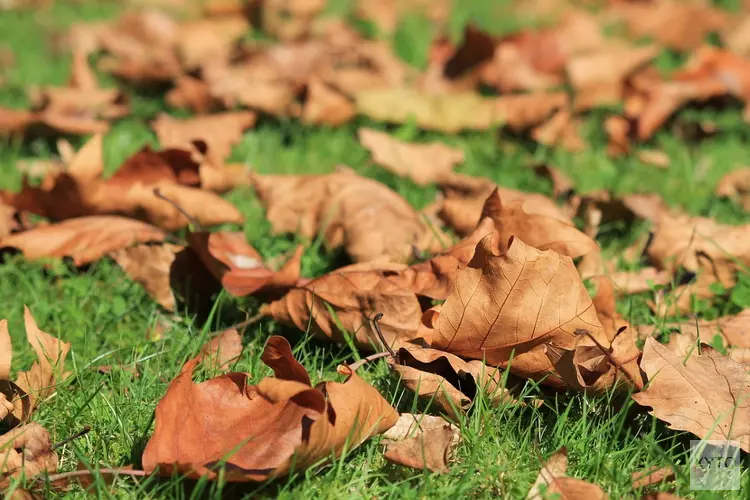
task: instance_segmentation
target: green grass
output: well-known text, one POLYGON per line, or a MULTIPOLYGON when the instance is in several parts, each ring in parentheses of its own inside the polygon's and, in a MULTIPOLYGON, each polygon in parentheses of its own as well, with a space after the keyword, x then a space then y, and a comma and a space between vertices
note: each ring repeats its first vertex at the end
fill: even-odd
MULTIPOLYGON (((152 428, 153 409, 184 361, 197 353, 208 332, 235 322, 239 307, 254 315, 258 304, 251 299, 237 302, 224 295, 218 296, 214 315, 202 326, 183 314, 167 315, 113 263, 105 259, 79 271, 64 263, 28 263, 16 255, 0 263, 0 299, 13 336, 15 369, 29 367, 33 355, 23 335, 23 304, 29 306, 41 328, 74 344, 69 359, 74 375, 40 406, 34 417, 59 441, 89 423, 93 431, 60 449, 60 471, 74 470, 80 462, 89 468, 137 465, 152 428), (150 340, 149 330, 161 322, 169 325, 158 340, 150 340), (123 365, 107 374, 97 372, 98 365, 123 365), (129 366, 137 368, 137 378, 128 373, 129 366)), ((192 498, 236 495, 289 498, 523 498, 536 477, 542 460, 563 445, 569 449, 571 475, 599 484, 613 498, 632 497, 630 473, 653 465, 677 467, 677 494, 714 499, 715 494, 690 492, 686 466, 689 435, 670 431, 626 399, 592 398, 573 393, 546 397, 543 408, 523 406, 488 407, 481 397, 461 425, 463 439, 450 473, 443 476, 412 471, 385 464, 377 438, 328 466, 307 470, 268 484, 244 486, 178 479, 117 480, 112 488, 98 482, 97 495, 106 498, 192 498)), ((711 196, 717 180, 725 173, 746 164, 750 131, 742 121, 740 107, 721 110, 689 110, 678 115, 647 146, 665 150, 673 163, 662 172, 631 157, 615 160, 607 158, 600 111, 587 118, 584 132, 594 147, 574 156, 494 131, 445 136, 404 126, 389 131, 406 140, 442 140, 466 150, 465 173, 490 178, 505 186, 551 194, 551 186, 525 165, 548 161, 569 175, 581 193, 604 188, 616 193, 657 192, 670 204, 729 223, 750 222, 750 216, 734 204, 711 196), (684 131, 706 119, 719 124, 720 134, 704 142, 685 139, 684 131)), ((418 209, 434 199, 436 188, 422 188, 374 167, 356 139, 356 126, 385 127, 364 119, 341 128, 305 127, 292 121, 263 119, 256 129, 248 131, 234 151, 232 160, 246 162, 262 173, 324 173, 343 163, 394 188, 418 209)), ((24 107, 26 85, 63 84, 68 76, 69 57, 53 49, 54 41, 71 22, 106 18, 118 12, 114 2, 58 2, 49 10, 0 13, 1 41, 14 51, 17 64, 6 73, 7 85, 0 88, 0 106, 24 107)), ((293 341, 296 354, 316 381, 336 378, 335 366, 353 358, 350 348, 311 341, 302 333, 265 320, 244 333, 245 351, 235 369, 249 372, 254 382, 271 372, 258 361, 263 344, 270 334, 282 334, 293 341)), ((158 98, 141 96, 126 87, 135 115, 116 123, 104 142, 107 171, 112 173, 123 160, 146 144, 157 145, 147 120, 166 105, 158 98)), ((250 242, 267 258, 291 250, 298 242, 294 236, 272 236, 262 208, 250 189, 228 194, 247 217, 243 228, 250 242)), ((54 156, 54 143, 38 139, 26 142, 0 143, 0 188, 17 187, 21 181, 15 168, 17 160, 54 156)), ((403 411, 424 408, 388 374, 384 362, 364 367, 362 375, 403 411)), ((305 276, 317 276, 340 265, 344 257, 310 241, 301 264, 305 276)), ((750 276, 742 276, 736 290, 703 308, 709 318, 750 306, 750 276)), ((412 50, 404 55, 417 65, 423 55, 425 26, 416 19, 401 24, 395 42, 412 50)), ((613 225, 599 238, 607 255, 615 256, 647 228, 613 225)), ((660 321, 646 307, 647 293, 619 303, 625 318, 637 323, 660 321)), ((75 487, 65 495, 84 498, 83 491, 75 487)), ((541 392, 531 384, 525 388, 530 397, 541 392)), ((743 477, 745 492, 750 488, 750 472, 743 477)), ((668 56, 663 61, 665 72, 674 64, 668 56)), ((114 80, 102 74, 101 81, 114 86, 114 80)), ((460 12, 458 23, 473 17, 460 12)))

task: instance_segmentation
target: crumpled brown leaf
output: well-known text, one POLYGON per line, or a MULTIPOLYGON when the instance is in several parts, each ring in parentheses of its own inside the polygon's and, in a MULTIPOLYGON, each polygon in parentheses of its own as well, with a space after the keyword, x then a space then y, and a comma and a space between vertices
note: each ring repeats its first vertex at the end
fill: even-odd
POLYGON ((358 132, 360 143, 371 152, 374 162, 399 176, 408 178, 420 185, 426 185, 436 182, 451 175, 455 166, 464 161, 464 152, 441 143, 417 144, 398 140, 388 134, 368 128, 360 128, 358 132))
POLYGON ((229 370, 233 364, 237 362, 243 350, 241 336, 235 328, 230 328, 223 331, 214 337, 201 347, 199 355, 204 366, 221 371, 229 370))
MULTIPOLYGON (((483 390, 493 405, 513 400, 503 386, 503 375, 499 369, 485 365, 482 361, 476 360, 466 361, 452 354, 434 349, 412 346, 400 348, 397 352, 397 359, 388 359, 391 369, 399 375, 401 383, 420 397, 433 398, 435 403, 453 420, 459 421, 459 415, 468 410, 477 394, 483 390)), ((423 320, 428 322, 427 328, 433 328, 438 314, 427 311, 423 320)))
POLYGON ((315 279, 297 288, 290 290, 284 297, 261 308, 261 312, 283 323, 305 331, 309 330, 320 338, 342 343, 349 337, 357 347, 368 350, 381 350, 381 344, 373 324, 373 317, 379 313, 384 314, 380 324, 386 342, 392 347, 398 348, 401 344, 416 337, 422 313, 419 300, 414 292, 390 280, 392 272, 377 270, 349 270, 343 268, 315 279))
POLYGON ((457 273, 453 291, 444 304, 437 322, 432 347, 464 357, 484 360, 491 365, 509 368, 513 373, 526 378, 539 378, 550 375, 545 382, 553 384, 559 383, 552 366, 544 352, 547 345, 562 349, 573 349, 586 331, 603 346, 609 347, 611 341, 598 319, 594 307, 571 259, 551 250, 543 252, 529 246, 519 239, 511 239, 506 252, 499 255, 493 251, 491 236, 486 236, 477 246, 472 261, 457 273))
POLYGON ((386 448, 384 452, 384 457, 387 461, 400 465, 417 469, 426 469, 433 472, 444 473, 449 471, 448 465, 452 451, 460 441, 460 433, 459 428, 439 417, 427 415, 416 415, 408 414, 401 414, 396 424, 384 434, 386 448))
POLYGON ((47 257, 71 257, 75 266, 81 266, 95 261, 110 253, 141 243, 162 241, 166 235, 162 230, 149 224, 135 220, 117 216, 87 216, 68 220, 53 224, 41 226, 0 239, 0 247, 10 247, 19 249, 27 259, 32 260, 47 257))
POLYGON ((36 422, 32 422, 21 426, 17 427, 0 436, 0 487, 4 487, 9 479, 23 476, 30 478, 44 472, 52 473, 56 472, 58 465, 58 458, 56 454, 51 448, 52 444, 50 439, 49 432, 36 422))
POLYGON ((482 217, 488 217, 492 219, 499 234, 499 247, 502 252, 507 249, 506 244, 512 236, 518 237, 531 246, 540 250, 552 249, 560 254, 575 258, 599 250, 598 244, 590 237, 580 231, 574 226, 556 218, 536 213, 527 213, 524 208, 527 203, 522 200, 503 202, 499 189, 495 189, 486 200, 482 213, 482 217))
POLYGON ((444 240, 436 235, 437 228, 431 228, 406 201, 396 193, 378 182, 359 176, 348 169, 334 173, 314 176, 306 175, 299 176, 281 175, 254 176, 255 190, 266 208, 266 215, 276 233, 296 232, 307 238, 313 238, 320 231, 331 249, 343 246, 355 262, 372 261, 386 256, 396 262, 403 262, 411 257, 413 247, 428 251, 440 250, 444 240))
POLYGON ((737 440, 744 451, 750 451, 750 421, 746 418, 750 408, 750 377, 742 365, 723 355, 708 346, 702 346, 703 353, 684 358, 675 354, 652 338, 646 338, 641 365, 649 380, 648 386, 642 391, 632 396, 638 404, 652 408, 650 413, 668 424, 671 429, 689 431, 701 439, 737 440))
POLYGON ((345 447, 351 450, 371 436, 384 432, 397 422, 398 414, 378 392, 345 366, 340 367, 340 372, 348 377, 344 383, 328 382, 312 387, 307 372, 294 358, 288 341, 275 335, 268 340, 261 360, 275 371, 276 378, 265 378, 256 386, 248 385, 246 373, 229 373, 198 384, 191 379, 200 359, 190 360, 171 384, 156 409, 155 430, 143 454, 144 469, 166 475, 179 472, 193 478, 203 476, 213 479, 217 477, 217 469, 225 466, 224 481, 261 481, 289 473, 292 469, 301 470, 319 461, 341 453, 345 447))
POLYGON ((543 465, 535 482, 527 495, 527 500, 542 500, 551 496, 558 495, 562 498, 578 499, 605 500, 610 497, 596 485, 574 478, 567 476, 568 461, 567 450, 563 447, 554 453, 543 465))
POLYGON ((230 294, 237 296, 244 296, 254 294, 261 294, 272 297, 281 295, 296 284, 300 277, 300 266, 303 248, 299 245, 293 254, 279 270, 273 270, 265 264, 260 254, 247 242, 243 232, 220 232, 211 233, 202 232, 190 234, 188 238, 191 247, 197 254, 206 267, 230 294))
POLYGON ((716 188, 716 194, 719 196, 732 198, 738 201, 746 211, 750 211, 750 168, 745 168, 728 173, 721 178, 716 188))

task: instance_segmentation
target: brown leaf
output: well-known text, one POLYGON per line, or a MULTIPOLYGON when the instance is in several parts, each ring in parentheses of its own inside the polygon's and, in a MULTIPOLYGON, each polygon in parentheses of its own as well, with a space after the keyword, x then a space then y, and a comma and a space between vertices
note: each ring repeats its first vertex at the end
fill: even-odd
POLYGON ((578 330, 587 331, 603 345, 609 347, 610 341, 598 319, 592 303, 570 258, 549 250, 543 252, 528 246, 519 239, 511 239, 506 253, 498 255, 493 252, 491 236, 487 236, 477 245, 475 253, 468 265, 457 273, 453 291, 444 304, 438 320, 432 347, 464 357, 486 360, 489 365, 507 367, 522 377, 539 377, 553 373, 552 365, 544 353, 545 345, 572 349, 581 335, 578 330))
POLYGON ((645 150, 640 150, 636 153, 636 157, 643 163, 647 165, 662 169, 667 169, 670 165, 670 157, 664 151, 649 149, 643 149, 645 150))
POLYGON ((665 46, 680 51, 687 51, 698 48, 704 41, 707 34, 720 31, 727 26, 729 20, 728 13, 722 11, 709 4, 703 4, 699 2, 682 2, 671 0, 663 0, 655 2, 611 2, 610 13, 614 18, 624 21, 634 37, 648 37, 665 46))
POLYGON ((645 292, 651 290, 652 286, 665 285, 671 283, 671 274, 666 271, 660 271, 653 267, 646 267, 636 271, 624 271, 612 273, 609 277, 615 284, 616 293, 623 295, 630 295, 645 292))
POLYGON ((568 99, 566 93, 542 93, 511 95, 492 98, 484 98, 474 93, 442 94, 428 94, 407 88, 388 88, 362 91, 356 94, 356 104, 358 112, 375 120, 393 123, 404 123, 412 121, 423 128, 451 133, 455 133, 463 130, 484 130, 497 126, 507 126, 515 130, 525 130, 541 123, 556 110, 564 106, 568 99))
POLYGON ((360 348, 368 350, 380 350, 380 343, 371 319, 378 313, 384 314, 380 324, 386 341, 391 346, 397 347, 403 342, 416 338, 422 312, 418 298, 413 291, 402 287, 388 279, 388 272, 374 270, 354 271, 343 269, 322 276, 288 292, 283 298, 264 306, 260 311, 276 320, 304 331, 310 331, 320 338, 342 343, 346 342, 348 337, 360 348))
POLYGON ((336 126, 347 122, 355 118, 356 112, 354 104, 348 97, 336 89, 322 81, 320 78, 313 78, 308 82, 307 91, 307 97, 302 110, 301 118, 303 123, 320 125, 324 124, 336 126))
POLYGON ((247 374, 229 373, 196 385, 191 378, 199 359, 190 360, 170 385, 166 394, 157 406, 155 431, 146 447, 143 457, 144 469, 149 472, 157 470, 166 476, 178 471, 190 477, 206 476, 211 479, 217 478, 216 469, 224 465, 226 471, 223 477, 229 481, 259 481, 284 475, 293 469, 302 470, 319 461, 341 453, 345 447, 350 450, 371 436, 385 431, 396 423, 399 416, 375 389, 345 367, 340 368, 348 377, 345 383, 326 382, 311 388, 305 369, 292 357, 291 348, 285 339, 275 336, 269 339, 262 358, 275 372, 277 378, 265 378, 256 386, 247 385, 247 374))
POLYGON ((237 361, 243 351, 241 336, 235 328, 230 328, 222 332, 215 336, 208 342, 201 347, 199 356, 203 364, 208 366, 212 369, 224 371, 229 370, 233 364, 237 361))
MULTIPOLYGON (((64 366, 67 355, 70 349, 70 344, 62 341, 40 330, 29 310, 26 306, 24 312, 24 319, 28 342, 30 343, 36 354, 37 360, 28 371, 18 373, 16 384, 30 399, 30 412, 34 410, 39 404, 44 399, 55 390, 56 383, 65 375, 64 366)), ((20 420, 24 420, 17 410, 14 415, 20 420)))
POLYGON ((750 211, 750 168, 744 168, 729 173, 723 176, 720 180, 715 191, 718 196, 726 197, 735 199, 743 206, 745 210, 750 211))
POLYGON ((188 238, 191 247, 214 277, 221 282, 225 289, 234 296, 244 296, 254 294, 262 294, 266 296, 277 297, 296 285, 300 277, 300 266, 303 247, 299 246, 280 270, 274 271, 267 266, 258 252, 248 244, 243 232, 225 232, 221 231, 213 233, 191 233, 188 238))
POLYGON ((560 209, 552 199, 537 193, 528 193, 499 186, 487 179, 474 177, 458 174, 453 174, 449 179, 440 183, 440 187, 444 190, 446 198, 443 202, 438 215, 460 235, 467 235, 473 232, 482 217, 483 208, 489 196, 497 189, 501 198, 509 203, 519 199, 524 201, 523 211, 532 214, 546 215, 572 224, 572 219, 560 209))
POLYGON ((652 338, 646 338, 641 367, 648 377, 649 383, 646 389, 632 396, 639 405, 652 407, 651 414, 667 423, 671 429, 689 431, 701 439, 714 439, 737 440, 743 450, 750 451, 750 421, 745 417, 750 409, 750 377, 741 365, 707 346, 703 347, 703 354, 689 357, 686 361, 652 338))
POLYGON ((580 119, 573 117, 571 110, 567 107, 563 107, 557 111, 545 122, 534 128, 531 132, 531 137, 540 144, 551 146, 558 146, 570 152, 578 152, 584 150, 584 143, 579 130, 582 123, 580 119))
POLYGON ((186 120, 175 119, 164 113, 159 114, 156 120, 152 123, 152 127, 162 147, 166 149, 170 148, 181 149, 189 151, 194 148, 193 141, 201 141, 208 146, 207 158, 216 166, 221 166, 231 153, 231 148, 241 141, 243 131, 255 125, 256 115, 249 111, 237 111, 196 117, 186 120))
POLYGON ((675 476, 675 472, 671 466, 665 467, 652 466, 644 470, 635 472, 631 474, 632 480, 632 489, 640 489, 667 482, 674 480, 675 476))
POLYGON ((70 257, 77 267, 93 262, 110 253, 139 243, 164 240, 165 233, 159 229, 143 222, 116 216, 88 216, 69 220, 54 224, 39 227, 5 237, 0 242, 0 246, 16 248, 22 251, 26 258, 32 260, 47 257, 70 257))
POLYGON ((51 447, 49 432, 36 422, 32 422, 15 428, 0 436, 0 487, 7 486, 7 480, 24 476, 30 478, 44 472, 53 473, 57 470, 58 462, 58 457, 51 447))
POLYGON ((535 482, 527 495, 527 500, 540 500, 557 495, 561 498, 570 499, 588 499, 605 500, 609 497, 598 486, 566 475, 568 464, 567 452, 564 447, 553 454, 543 466, 535 482))
POLYGON ((576 94, 575 103, 575 108, 579 110, 608 105, 616 104, 622 101, 625 78, 657 56, 659 52, 658 48, 654 46, 633 47, 621 44, 610 43, 602 46, 596 50, 578 55, 570 59, 566 66, 566 71, 576 94))
POLYGON ((506 250, 506 244, 513 235, 527 242, 529 245, 540 250, 552 249, 560 254, 575 258, 600 249, 595 241, 572 225, 555 218, 535 213, 527 213, 524 208, 527 204, 521 200, 503 203, 499 192, 496 188, 487 199, 483 208, 482 217, 492 218, 499 233, 500 250, 506 250))
POLYGON ((214 110, 219 107, 218 103, 210 94, 208 85, 203 81, 190 76, 185 75, 178 77, 175 81, 175 87, 165 94, 165 100, 171 106, 177 108, 184 108, 198 114, 203 114, 214 110))
POLYGON ((464 152, 441 143, 415 144, 397 140, 388 134, 367 128, 360 128, 358 132, 360 143, 372 154, 374 162, 399 176, 408 178, 420 185, 426 185, 437 182, 451 175, 455 166, 464 161, 464 152))
POLYGON ((331 249, 343 246, 355 262, 371 261, 386 256, 395 262, 403 262, 411 256, 413 247, 429 251, 442 249, 442 245, 433 228, 428 227, 415 210, 398 194, 376 181, 359 176, 347 170, 335 173, 313 176, 270 175, 253 177, 256 191, 266 208, 266 216, 271 223, 275 233, 296 232, 307 238, 313 238, 320 230, 331 249))
MULTIPOLYGON (((478 360, 466 361, 452 354, 433 349, 409 346, 400 348, 397 352, 397 360, 389 359, 390 368, 400 375, 400 383, 420 397, 433 398, 449 418, 458 421, 459 415, 468 409, 479 391, 484 391, 494 406, 512 400, 502 382, 502 373, 496 368, 490 367, 478 360)), ((434 327, 436 316, 431 314, 430 326, 434 327)))
POLYGON ((129 277, 143 286, 147 292, 160 306, 169 311, 175 311, 175 298, 170 285, 170 270, 175 259, 175 255, 184 248, 180 246, 166 243, 159 245, 139 245, 114 251, 111 256, 129 277))
POLYGON ((386 434, 386 448, 384 454, 385 459, 392 463, 416 469, 426 469, 433 472, 446 473, 450 470, 448 465, 452 451, 458 443, 460 436, 458 428, 442 419, 425 415, 416 416, 411 414, 402 414, 396 424, 386 434), (396 432, 390 432, 397 428, 400 439, 394 439, 396 432))
MULTIPOLYGON (((683 323, 666 323, 661 326, 660 330, 676 330, 680 333, 672 336, 686 337, 692 345, 699 339, 701 343, 712 344, 717 336, 721 339, 723 345, 732 351, 736 348, 750 348, 750 309, 746 309, 735 315, 725 316, 712 320, 687 321, 683 323)), ((642 324, 638 334, 644 339, 656 333, 656 329, 642 324)))

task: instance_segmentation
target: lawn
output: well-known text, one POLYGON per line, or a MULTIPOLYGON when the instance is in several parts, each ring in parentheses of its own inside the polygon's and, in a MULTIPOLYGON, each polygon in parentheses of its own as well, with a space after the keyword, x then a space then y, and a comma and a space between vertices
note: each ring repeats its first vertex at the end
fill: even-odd
MULTIPOLYGON (((446 475, 409 470, 385 462, 378 437, 326 465, 260 484, 239 485, 220 481, 147 478, 119 478, 110 486, 99 476, 95 493, 102 498, 215 498, 245 495, 249 498, 525 498, 544 460, 563 445, 569 451, 570 475, 597 484, 613 498, 636 498, 645 492, 632 490, 631 472, 654 466, 673 466, 677 474, 674 483, 655 488, 692 498, 719 498, 717 492, 690 491, 688 466, 690 433, 674 432, 623 395, 588 396, 571 392, 551 393, 528 381, 523 393, 529 398, 545 392, 543 406, 506 404, 494 408, 480 395, 469 413, 458 422, 463 438, 446 475)), ((59 441, 90 424, 91 432, 58 448, 59 471, 136 466, 151 435, 156 405, 186 360, 195 356, 212 331, 220 330, 257 313, 260 302, 252 298, 234 299, 224 292, 217 296, 209 319, 202 323, 185 311, 166 313, 112 261, 106 258, 80 269, 61 261, 28 262, 20 255, 6 255, 0 265, 0 297, 13 341, 14 367, 29 367, 35 355, 24 338, 23 310, 28 305, 41 329, 72 343, 68 366, 73 375, 44 401, 33 417, 59 441), (114 367, 105 373, 97 369, 104 364, 114 367)), ((570 153, 499 129, 448 134, 421 130, 413 124, 389 126, 364 117, 337 127, 303 125, 297 120, 263 116, 232 151, 230 161, 246 164, 261 173, 328 173, 341 164, 387 185, 419 210, 436 200, 437 188, 420 186, 377 167, 357 139, 357 128, 366 125, 407 141, 438 140, 462 149, 467 156, 460 172, 490 179, 503 186, 552 196, 552 182, 537 176, 528 165, 551 164, 569 176, 580 194, 604 189, 615 193, 659 193, 669 205, 728 224, 750 223, 750 215, 737 203, 713 195, 720 177, 747 165, 750 128, 742 119, 742 105, 684 109, 642 147, 663 150, 669 157, 669 167, 662 169, 641 162, 634 153, 613 159, 607 153, 607 137, 601 125, 605 109, 585 114, 582 133, 588 144, 582 152, 570 153), (696 138, 691 131, 708 122, 715 124, 719 132, 706 139, 696 138)), ((70 72, 70 55, 55 44, 72 23, 114 18, 123 10, 119 2, 81 0, 22 10, 0 11, 0 49, 11 49, 15 62, 0 74, 0 107, 22 108, 28 105, 25 89, 34 85, 64 85, 70 72)), ((336 366, 362 358, 352 347, 311 340, 310 335, 266 319, 249 326, 243 333, 244 352, 233 370, 249 372, 253 384, 272 372, 259 361, 264 344, 271 335, 282 335, 291 341, 295 355, 316 381, 338 378, 336 366)), ((239 188, 226 195, 246 217, 241 227, 250 243, 268 260, 303 244, 302 276, 319 276, 349 262, 342 250, 329 250, 319 237, 310 241, 299 236, 273 235, 263 207, 250 188, 239 188)), ((161 94, 141 92, 99 72, 101 85, 122 87, 132 103, 132 115, 114 123, 104 142, 106 171, 112 174, 123 161, 145 145, 159 146, 148 122, 161 110, 184 117, 186 112, 169 108, 161 94)), ((57 154, 54 139, 0 141, 0 188, 15 190, 21 186, 20 160, 53 158, 57 154)), ((424 411, 427 405, 404 388, 382 360, 367 364, 358 372, 401 412, 424 411)), ((429 47, 430 24, 412 18, 402 24, 394 39, 399 53, 418 66, 424 63, 429 47)), ((699 317, 713 319, 750 306, 750 274, 743 274, 733 293, 696 304, 699 317)), ((606 258, 615 258, 648 230, 648 224, 614 223, 601 229, 597 238, 606 258)), ((632 324, 662 324, 648 306, 653 291, 620 299, 617 310, 632 324)), ((452 22, 456 33, 467 19, 483 19, 486 0, 467 2, 452 22)), ((665 50, 656 61, 666 73, 683 63, 682 55, 665 50)), ((745 466, 742 492, 725 492, 723 498, 745 498, 750 488, 750 474, 745 466)), ((85 498, 87 494, 77 486, 65 492, 48 492, 49 497, 85 498)), ((505 18, 495 30, 509 32, 517 27, 505 18)), ((86 138, 71 137, 72 145, 80 148, 86 138)), ((347 2, 336 2, 332 9, 345 10, 347 2)))

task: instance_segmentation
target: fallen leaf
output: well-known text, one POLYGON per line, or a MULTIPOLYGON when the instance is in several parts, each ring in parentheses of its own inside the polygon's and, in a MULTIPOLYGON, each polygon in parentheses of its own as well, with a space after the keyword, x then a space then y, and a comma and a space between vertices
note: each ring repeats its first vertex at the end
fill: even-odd
POLYGON ((360 143, 372 154, 374 162, 399 176, 408 178, 420 185, 427 185, 448 177, 453 173, 453 168, 464 161, 464 152, 441 143, 417 144, 397 140, 388 134, 367 128, 360 128, 358 132, 360 143))
POLYGON ((353 341, 357 347, 368 350, 380 350, 380 342, 372 321, 376 314, 383 313, 380 323, 385 340, 393 348, 416 337, 422 313, 419 301, 414 292, 389 280, 388 272, 373 270, 360 271, 343 269, 324 275, 288 292, 284 297, 261 308, 262 313, 280 322, 304 331, 310 331, 320 338, 342 343, 353 341))
POLYGON ((454 425, 449 423, 442 419, 425 415, 402 414, 394 426, 384 435, 386 447, 384 457, 388 462, 420 470, 425 469, 439 473, 447 473, 449 469, 448 465, 452 451, 457 445, 460 439, 459 429, 454 425), (398 433, 390 432, 397 428, 398 433))
POLYGON ((743 450, 750 451, 750 421, 745 417, 750 409, 750 376, 740 364, 707 346, 703 346, 703 354, 692 356, 685 360, 675 354, 652 338, 646 338, 641 365, 649 380, 647 388, 631 397, 640 405, 651 407, 651 414, 667 423, 671 429, 689 431, 701 439, 712 439, 737 440, 743 450))
POLYGON ((535 482, 527 495, 527 500, 542 500, 546 498, 553 497, 557 494, 562 498, 578 499, 580 498, 604 500, 609 497, 597 486, 579 479, 567 477, 568 460, 566 448, 561 448, 552 455, 543 465, 535 482))
MULTIPOLYGON (((459 415, 468 410, 479 391, 485 392, 493 406, 513 400, 503 386, 503 374, 496 368, 490 367, 478 360, 466 361, 452 354, 433 349, 409 346, 400 348, 397 352, 397 358, 388 360, 391 369, 400 375, 400 383, 420 397, 433 399, 451 420, 460 421, 459 415)), ((428 311, 429 321, 428 328, 434 328, 437 317, 428 311)))
POLYGON ((410 88, 391 88, 361 91, 355 95, 358 112, 375 120, 393 123, 405 123, 413 121, 422 128, 450 133, 454 133, 464 130, 484 130, 499 126, 507 126, 515 130, 525 130, 541 123, 556 110, 564 106, 568 99, 565 93, 543 93, 511 95, 492 98, 486 98, 470 92, 454 94, 426 94, 410 88))
POLYGON ((718 196, 732 198, 738 200, 745 210, 750 211, 750 168, 745 168, 728 173, 720 179, 715 191, 718 196))
POLYGON ((17 427, 0 436, 0 487, 6 487, 9 479, 21 477, 30 478, 45 472, 50 473, 56 472, 58 464, 58 458, 56 454, 51 448, 52 444, 50 439, 49 432, 36 422, 32 422, 21 426, 17 427))
POLYGON ((70 257, 77 267, 93 262, 110 253, 140 243, 162 241, 166 235, 162 230, 142 222, 118 216, 90 216, 72 219, 58 223, 34 228, 23 232, 10 235, 0 240, 0 247, 10 247, 19 249, 27 259, 32 260, 47 257, 70 257))
POLYGON ((262 26, 265 32, 285 42, 303 39, 309 35, 314 19, 322 12, 326 5, 325 0, 266 0, 262 8, 262 26))
POLYGON ((442 245, 436 229, 428 226, 406 200, 385 186, 373 180, 361 177, 348 170, 325 175, 280 175, 254 176, 255 190, 266 208, 266 217, 271 223, 275 233, 296 232, 306 238, 313 239, 319 230, 330 248, 344 247, 354 262, 366 262, 387 256, 394 261, 403 262, 411 256, 413 247, 429 251, 442 249, 442 245))
POLYGON ((500 192, 496 188, 486 200, 482 213, 482 217, 488 217, 492 219, 499 234, 500 251, 505 251, 508 240, 513 236, 520 238, 531 246, 540 250, 552 249, 558 253, 574 258, 599 250, 597 243, 591 238, 573 226, 556 218, 525 211, 526 202, 522 200, 503 202, 500 192))
POLYGON ((231 153, 231 148, 241 141, 244 130, 255 125, 256 115, 249 111, 239 111, 194 117, 187 120, 181 120, 175 119, 164 113, 159 114, 156 120, 152 123, 152 127, 158 138, 160 145, 165 149, 181 149, 190 151, 193 147, 193 141, 203 141, 208 147, 207 157, 215 166, 221 166, 231 153))
MULTIPOLYGON (((665 323, 660 326, 659 330, 677 330, 680 335, 690 339, 694 345, 699 338, 701 343, 712 344, 718 335, 724 346, 730 348, 750 348, 750 309, 746 309, 736 314, 720 317, 715 320, 702 320, 665 323)), ((656 329, 642 324, 638 334, 644 339, 656 333, 656 329)))
POLYGON ((351 121, 355 117, 356 113, 354 103, 346 95, 324 82, 319 78, 313 78, 308 82, 307 89, 307 97, 302 109, 301 118, 303 123, 321 125, 323 124, 335 126, 351 121))
POLYGON ((164 243, 159 245, 139 245, 118 250, 112 253, 111 256, 129 277, 142 285, 150 296, 161 306, 168 311, 175 311, 175 298, 170 285, 170 272, 176 254, 182 250, 182 246, 164 243))
POLYGON ((729 22, 728 14, 710 5, 699 2, 683 2, 668 0, 661 0, 652 2, 610 2, 609 14, 614 18, 625 22, 627 27, 634 37, 647 37, 654 40, 664 46, 680 51, 688 51, 699 47, 709 33, 722 31, 729 22))
POLYGON ((184 75, 177 78, 174 83, 175 87, 165 94, 165 100, 171 106, 177 108, 184 108, 198 114, 203 114, 215 110, 219 107, 219 103, 210 94, 210 90, 206 82, 190 76, 184 75))
POLYGON ((277 271, 270 269, 264 262, 260 254, 248 244, 243 232, 225 232, 211 233, 191 233, 188 238, 191 247, 197 254, 206 267, 231 295, 244 296, 255 294, 278 297, 295 285, 300 277, 300 263, 303 250, 303 246, 298 246, 291 258, 277 271))
POLYGON ((144 471, 169 475, 178 472, 194 478, 204 476, 215 480, 218 468, 224 468, 223 479, 230 481, 260 481, 285 475, 293 470, 302 470, 322 460, 354 448, 371 436, 386 431, 397 422, 399 416, 375 389, 345 367, 340 367, 340 372, 348 376, 344 383, 328 382, 312 387, 305 369, 294 359, 288 341, 275 335, 269 339, 261 359, 274 370, 277 378, 265 378, 256 386, 248 385, 246 373, 229 373, 196 385, 192 380, 193 372, 199 362, 198 358, 189 361, 170 385, 156 409, 155 430, 143 454, 144 471))
MULTIPOLYGON (((492 248, 491 236, 487 236, 477 245, 475 253, 468 265, 457 273, 453 291, 443 305, 431 347, 465 357, 484 360, 491 365, 509 368, 512 372, 526 378, 553 375, 552 365, 544 353, 545 344, 564 349, 573 348, 582 334, 578 331, 587 331, 605 347, 609 347, 611 339, 607 337, 589 297, 570 258, 549 250, 543 252, 529 246, 519 239, 511 239, 504 254, 496 255, 492 248)), ((555 383, 554 375, 546 382, 555 383)))
POLYGON ((223 371, 229 370, 233 364, 237 362, 243 350, 242 341, 241 336, 235 328, 229 328, 216 335, 208 342, 201 347, 199 356, 202 363, 212 369, 223 371))
POLYGON ((646 267, 636 271, 623 271, 610 274, 609 277, 614 283, 616 292, 622 295, 630 295, 650 291, 655 286, 666 285, 670 283, 672 279, 671 273, 664 271, 660 271, 653 267, 646 267))
POLYGON ((662 169, 666 169, 669 168, 671 161, 669 156, 664 151, 644 149, 646 150, 640 150, 636 153, 636 157, 643 163, 647 165, 662 169))
POLYGON ((575 109, 580 110, 609 105, 616 104, 622 101, 623 97, 624 84, 627 77, 657 56, 659 52, 658 48, 652 45, 648 46, 636 47, 611 42, 600 47, 595 51, 583 53, 572 58, 566 63, 566 73, 575 92, 575 109))
POLYGON ((665 467, 651 466, 644 470, 635 472, 631 474, 632 480, 632 488, 637 489, 646 488, 655 485, 674 480, 675 476, 674 469, 670 466, 665 467))
POLYGON ((573 117, 571 110, 567 107, 563 107, 557 111, 545 122, 539 125, 531 131, 531 137, 538 143, 549 146, 558 146, 570 152, 578 152, 583 150, 585 146, 579 130, 582 123, 580 119, 573 117))

